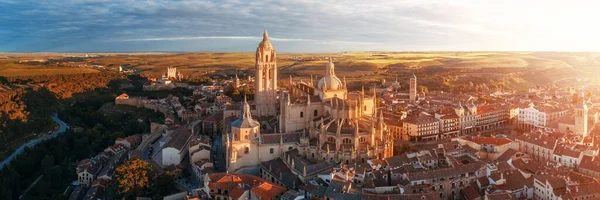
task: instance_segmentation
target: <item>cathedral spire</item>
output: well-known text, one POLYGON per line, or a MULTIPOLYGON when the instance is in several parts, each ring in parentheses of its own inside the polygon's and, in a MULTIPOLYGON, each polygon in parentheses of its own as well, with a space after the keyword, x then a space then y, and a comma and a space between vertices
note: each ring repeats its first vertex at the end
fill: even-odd
POLYGON ((250 107, 248 103, 247 102, 247 98, 245 94, 244 98, 242 115, 242 119, 252 119, 252 116, 250 112, 250 107))
POLYGON ((362 89, 361 93, 364 97, 364 85, 362 85, 362 89))
POLYGON ((377 103, 376 90, 374 86, 373 88, 373 109, 374 107, 373 116, 375 116, 376 118, 377 114, 377 103))
POLYGON ((263 35, 263 40, 268 40, 268 36, 267 29, 265 29, 263 35))
POLYGON ((335 76, 335 70, 334 72, 335 68, 334 70, 335 67, 333 63, 332 58, 333 57, 329 56, 329 60, 327 65, 326 66, 326 76, 335 76))

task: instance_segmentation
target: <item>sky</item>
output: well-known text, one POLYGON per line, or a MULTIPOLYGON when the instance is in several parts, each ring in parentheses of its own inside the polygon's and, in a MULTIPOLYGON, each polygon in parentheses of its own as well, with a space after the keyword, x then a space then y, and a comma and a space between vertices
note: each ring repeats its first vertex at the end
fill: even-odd
POLYGON ((317 53, 351 51, 600 51, 600 0, 571 0, 567 1, 541 0, 201 0, 197 1, 69 0, 32 1, 28 0, 0 0, 0 52, 206 52, 253 52, 261 40, 263 31, 267 29, 271 40, 278 52, 313 52, 317 53))

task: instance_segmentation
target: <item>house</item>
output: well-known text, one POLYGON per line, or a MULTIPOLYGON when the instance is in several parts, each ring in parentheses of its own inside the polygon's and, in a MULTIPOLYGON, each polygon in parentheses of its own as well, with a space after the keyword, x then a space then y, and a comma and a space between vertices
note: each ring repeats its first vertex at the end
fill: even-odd
POLYGON ((101 166, 98 163, 91 159, 82 159, 78 164, 76 168, 76 172, 78 176, 78 180, 80 185, 90 186, 89 185, 95 180, 97 175, 100 170, 101 166))
POLYGON ((161 152, 162 156, 162 160, 161 164, 164 166, 175 165, 179 165, 183 158, 188 154, 189 148, 187 147, 192 137, 192 132, 186 127, 182 126, 177 128, 168 136, 168 140, 162 148, 161 152))
POLYGON ((202 159, 192 163, 192 169, 198 179, 198 180, 202 180, 205 174, 206 169, 211 168, 215 167, 214 166, 213 162, 208 159, 202 159))
POLYGON ((453 139, 461 143, 461 145, 466 145, 474 149, 479 150, 479 157, 487 160, 494 161, 508 150, 511 149, 519 149, 519 143, 506 138, 484 137, 474 136, 471 137, 458 138, 453 139))
POLYGON ((201 189, 213 199, 234 199, 238 200, 247 199, 275 199, 281 197, 288 189, 256 176, 243 174, 214 173, 204 175, 204 187, 201 189))
POLYGON ((139 135, 135 135, 129 136, 125 138, 118 138, 115 140, 115 144, 120 144, 124 145, 127 149, 131 149, 135 148, 141 143, 142 139, 141 135, 137 134, 139 135))
POLYGON ((210 138, 206 136, 197 136, 196 138, 192 138, 189 144, 189 149, 188 153, 189 153, 190 162, 193 163, 199 161, 199 160, 208 159, 210 160, 211 156, 211 148, 212 150, 210 138))
POLYGON ((87 191, 83 199, 85 200, 89 200, 104 199, 106 189, 110 183, 110 181, 101 179, 97 179, 99 180, 94 181, 90 188, 87 191))
POLYGON ((588 156, 584 156, 581 161, 577 169, 580 173, 593 177, 598 178, 600 178, 600 160, 596 157, 588 156))
POLYGON ((551 172, 541 173, 534 175, 534 179, 535 195, 537 199, 557 199, 555 200, 564 199, 596 199, 600 198, 600 184, 592 177, 576 172, 571 171, 569 172, 551 172))
POLYGON ((554 152, 553 153, 553 159, 554 161, 559 163, 563 166, 569 167, 572 168, 576 168, 581 162, 584 154, 580 151, 574 149, 564 144, 561 144, 556 147, 554 152))
POLYGON ((533 160, 542 161, 551 160, 554 154, 554 150, 559 142, 555 139, 547 136, 542 133, 538 133, 532 132, 533 133, 528 133, 521 135, 516 138, 516 141, 519 142, 519 150, 532 156, 533 160))

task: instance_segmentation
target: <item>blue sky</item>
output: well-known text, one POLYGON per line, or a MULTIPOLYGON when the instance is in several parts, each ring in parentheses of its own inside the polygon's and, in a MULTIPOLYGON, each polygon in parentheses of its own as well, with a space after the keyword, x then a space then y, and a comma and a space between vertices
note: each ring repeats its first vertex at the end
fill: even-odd
POLYGON ((54 1, 0 0, 0 52, 126 52, 149 51, 254 51, 261 38, 263 30, 267 29, 278 52, 392 51, 600 51, 599 2, 592 0, 555 1, 551 0, 492 0, 368 0, 259 0, 149 1, 68 0, 54 1))

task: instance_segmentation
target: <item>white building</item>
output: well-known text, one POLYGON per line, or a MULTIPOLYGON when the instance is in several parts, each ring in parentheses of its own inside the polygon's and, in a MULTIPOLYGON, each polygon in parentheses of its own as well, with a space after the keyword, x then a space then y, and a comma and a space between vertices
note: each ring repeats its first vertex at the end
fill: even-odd
POLYGON ((518 127, 525 129, 541 128, 546 127, 552 122, 557 120, 562 117, 566 116, 568 112, 568 109, 562 107, 556 106, 542 106, 536 107, 532 102, 528 107, 519 109, 518 120, 518 127))
POLYGON ((205 159, 210 159, 211 157, 211 149, 210 139, 207 137, 198 137, 196 138, 191 140, 189 147, 189 154, 190 162, 193 163, 205 159))
POLYGON ((161 163, 163 166, 178 165, 188 153, 188 145, 192 137, 192 132, 186 127, 183 126, 178 128, 172 133, 168 136, 168 140, 161 150, 162 157, 162 161, 161 163))

